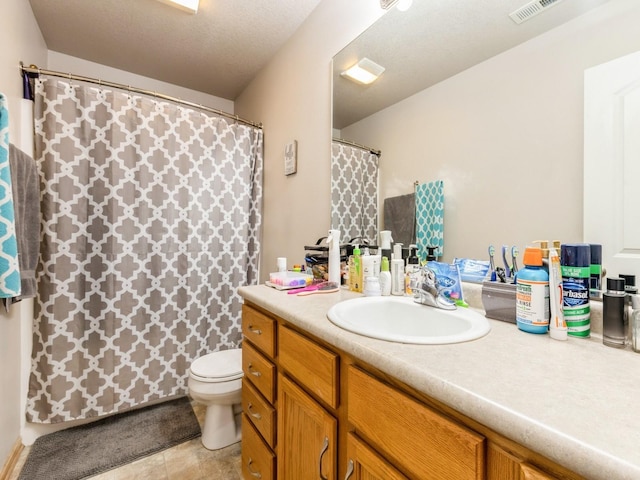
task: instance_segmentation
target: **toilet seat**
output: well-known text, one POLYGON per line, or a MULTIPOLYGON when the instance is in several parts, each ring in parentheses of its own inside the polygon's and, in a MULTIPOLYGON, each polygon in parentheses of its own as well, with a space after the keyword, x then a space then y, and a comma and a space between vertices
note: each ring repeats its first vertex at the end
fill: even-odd
POLYGON ((190 374, 192 378, 201 382, 214 383, 231 381, 243 378, 241 349, 236 349, 231 349, 210 353, 196 359, 190 366, 190 374))

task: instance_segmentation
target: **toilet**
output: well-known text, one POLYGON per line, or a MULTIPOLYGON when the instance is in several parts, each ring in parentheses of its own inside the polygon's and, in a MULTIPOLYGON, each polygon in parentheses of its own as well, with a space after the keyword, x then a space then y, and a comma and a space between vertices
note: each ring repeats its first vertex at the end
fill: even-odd
POLYGON ((203 446, 211 451, 223 448, 241 440, 241 414, 242 408, 241 401, 242 379, 243 375, 241 349, 237 348, 207 354, 194 360, 189 369, 188 387, 191 398, 195 401, 207 406, 205 419, 201 437, 203 446))

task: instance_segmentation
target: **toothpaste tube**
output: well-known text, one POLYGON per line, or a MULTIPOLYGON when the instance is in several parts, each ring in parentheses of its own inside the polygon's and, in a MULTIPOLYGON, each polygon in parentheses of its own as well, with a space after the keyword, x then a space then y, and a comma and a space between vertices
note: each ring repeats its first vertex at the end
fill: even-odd
POLYGON ((559 256, 555 249, 549 248, 549 281, 550 309, 551 315, 549 327, 551 338, 558 340, 567 340, 567 326, 564 318, 563 309, 563 293, 561 269, 559 256))

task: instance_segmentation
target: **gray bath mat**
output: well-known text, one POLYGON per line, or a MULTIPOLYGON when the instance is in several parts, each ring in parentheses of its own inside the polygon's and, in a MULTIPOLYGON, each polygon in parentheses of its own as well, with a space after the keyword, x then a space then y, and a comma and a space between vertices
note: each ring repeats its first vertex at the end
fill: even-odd
POLYGON ((19 476, 19 480, 74 480, 83 479, 128 463, 197 437, 201 434, 199 424, 187 397, 182 397, 164 403, 115 415, 84 425, 74 427, 40 437, 33 444, 19 476))

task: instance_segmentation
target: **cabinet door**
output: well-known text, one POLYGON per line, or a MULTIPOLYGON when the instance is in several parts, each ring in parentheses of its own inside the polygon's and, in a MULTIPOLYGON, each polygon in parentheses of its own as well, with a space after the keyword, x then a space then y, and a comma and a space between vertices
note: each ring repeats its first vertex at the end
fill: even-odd
POLYGON ((520 480, 520 460, 507 452, 493 443, 489 443, 487 450, 487 480, 520 480))
POLYGON ((408 480, 405 476, 399 472, 385 460, 352 433, 349 433, 347 440, 347 471, 344 478, 350 480, 408 480))
POLYGON ((520 480, 552 480, 556 477, 549 476, 549 475, 526 463, 522 463, 520 466, 520 480))
POLYGON ((347 393, 347 406, 349 422, 355 427, 355 431, 386 458, 412 478, 420 479, 485 480, 485 440, 483 436, 448 418, 426 405, 355 367, 351 366, 348 368, 347 393))
POLYGON ((496 445, 489 443, 487 451, 487 480, 551 480, 555 478, 546 473, 519 459, 504 450, 496 445))
POLYGON ((278 380, 278 421, 277 436, 278 480, 320 479, 325 480, 335 480, 337 473, 337 421, 290 379, 279 373, 278 380))

